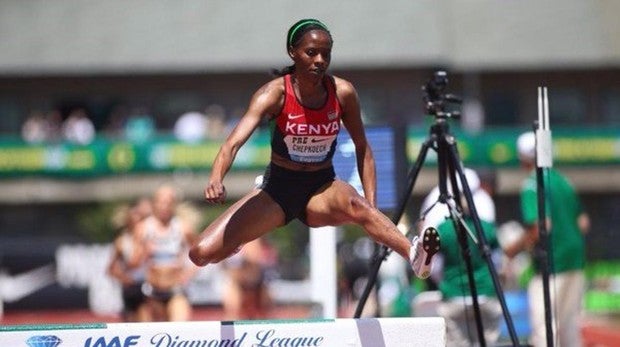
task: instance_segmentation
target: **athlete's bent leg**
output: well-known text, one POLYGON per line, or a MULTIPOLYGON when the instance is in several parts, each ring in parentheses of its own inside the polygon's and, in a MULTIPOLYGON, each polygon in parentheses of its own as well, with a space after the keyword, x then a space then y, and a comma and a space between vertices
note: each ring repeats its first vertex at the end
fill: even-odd
POLYGON ((218 263, 233 254, 242 245, 267 233, 284 224, 284 213, 278 204, 273 201, 269 195, 260 190, 255 190, 236 202, 206 228, 200 235, 189 251, 189 256, 193 263, 199 266, 204 266, 210 263, 218 263))
POLYGON ((306 208, 307 222, 311 226, 340 225, 350 223, 360 225, 373 240, 388 247, 407 259, 409 256, 410 242, 382 212, 375 208, 351 186, 346 182, 339 180, 335 180, 312 197, 306 208))
POLYGON ((432 257, 439 249, 439 239, 437 233, 427 235, 426 230, 420 241, 413 244, 402 234, 391 220, 361 196, 357 192, 352 186, 340 180, 336 180, 315 195, 310 201, 307 208, 307 220, 310 226, 335 225, 353 223, 362 226, 370 237, 376 242, 384 245, 401 255, 413 268, 416 275, 422 278, 428 277, 430 270, 432 257))

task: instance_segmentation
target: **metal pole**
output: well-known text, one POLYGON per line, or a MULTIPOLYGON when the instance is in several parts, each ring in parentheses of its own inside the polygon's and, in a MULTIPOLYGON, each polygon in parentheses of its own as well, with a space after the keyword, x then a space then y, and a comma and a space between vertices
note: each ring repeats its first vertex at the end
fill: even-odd
POLYGON ((548 233, 546 219, 546 197, 544 177, 548 168, 552 166, 551 137, 551 132, 549 126, 548 103, 547 87, 538 87, 538 123, 534 126, 536 137, 536 168, 537 190, 538 222, 539 240, 535 248, 535 255, 539 261, 543 286, 543 294, 545 315, 546 338, 548 347, 554 347, 552 320, 553 322, 549 281, 550 277, 549 260, 549 250, 548 233))

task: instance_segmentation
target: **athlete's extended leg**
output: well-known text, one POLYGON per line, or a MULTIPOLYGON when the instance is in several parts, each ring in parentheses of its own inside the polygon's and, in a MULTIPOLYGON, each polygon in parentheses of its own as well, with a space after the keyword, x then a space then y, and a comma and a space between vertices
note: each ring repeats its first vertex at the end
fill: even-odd
POLYGON ((234 253, 240 246, 265 234, 284 224, 284 213, 278 204, 267 194, 261 190, 254 190, 238 201, 229 208, 206 228, 199 236, 197 241, 192 246, 189 253, 190 258, 197 266, 203 266, 209 263, 217 263, 234 253))
POLYGON ((314 195, 308 204, 306 211, 308 225, 313 226, 338 225, 352 223, 362 226, 370 237, 376 242, 386 246, 399 254, 410 263, 418 277, 427 277, 430 269, 432 256, 438 251, 439 239, 436 233, 431 237, 425 233, 419 242, 411 243, 397 228, 391 220, 380 211, 372 206, 366 199, 359 195, 353 187, 340 180, 335 180, 314 195), (426 249, 433 249, 435 252, 427 252, 426 249))

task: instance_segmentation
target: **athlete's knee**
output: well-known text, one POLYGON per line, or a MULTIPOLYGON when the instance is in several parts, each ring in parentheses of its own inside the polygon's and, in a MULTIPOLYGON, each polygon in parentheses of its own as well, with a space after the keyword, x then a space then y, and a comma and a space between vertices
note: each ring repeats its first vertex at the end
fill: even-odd
POLYGON ((204 266, 210 263, 210 259, 208 255, 203 250, 200 246, 201 245, 195 245, 190 248, 189 253, 189 257, 190 259, 195 265, 200 266, 204 266))
POLYGON ((190 248, 189 255, 190 260, 197 266, 205 266, 209 264, 217 263, 222 260, 218 257, 217 252, 211 251, 209 248, 199 244, 197 244, 190 248))
POLYGON ((354 221, 358 223, 362 224, 369 219, 370 219, 374 209, 368 200, 361 196, 356 195, 349 198, 350 214, 354 221))
POLYGON ((200 266, 205 266, 209 264, 216 264, 224 260, 236 252, 239 247, 236 247, 232 250, 227 247, 215 249, 206 245, 196 244, 190 248, 189 253, 189 258, 195 265, 200 266))

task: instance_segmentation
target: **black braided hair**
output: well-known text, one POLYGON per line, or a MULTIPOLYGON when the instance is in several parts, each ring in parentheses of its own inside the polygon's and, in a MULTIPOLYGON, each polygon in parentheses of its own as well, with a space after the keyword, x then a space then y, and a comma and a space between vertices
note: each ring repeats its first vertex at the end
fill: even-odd
MULTIPOLYGON (((331 34, 326 25, 316 19, 309 18, 300 20, 295 23, 289 28, 286 39, 286 47, 287 51, 292 48, 296 47, 299 43, 304 34, 312 30, 321 30, 325 32, 329 35, 331 40, 331 34)), ((276 69, 272 69, 272 74, 276 76, 283 76, 290 73, 294 72, 295 68, 294 63, 293 65, 287 66, 280 70, 276 69)))

